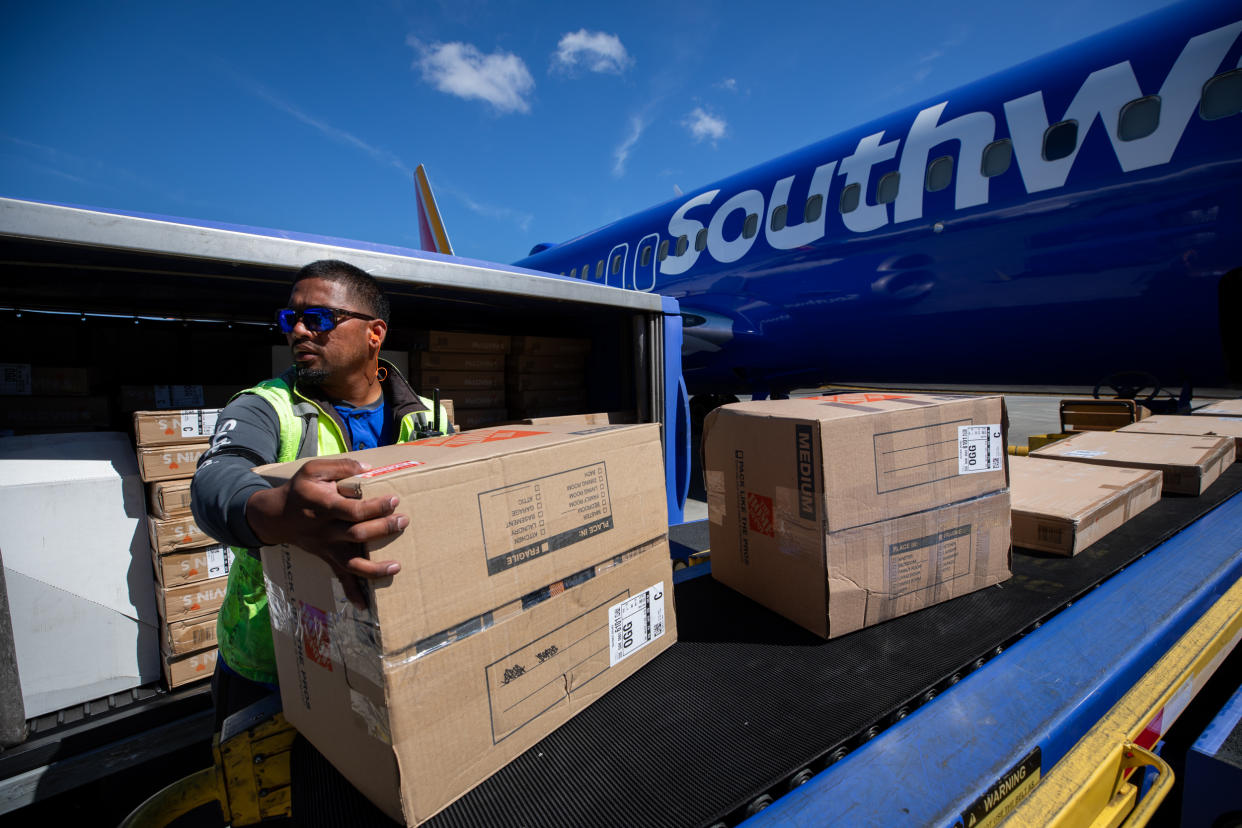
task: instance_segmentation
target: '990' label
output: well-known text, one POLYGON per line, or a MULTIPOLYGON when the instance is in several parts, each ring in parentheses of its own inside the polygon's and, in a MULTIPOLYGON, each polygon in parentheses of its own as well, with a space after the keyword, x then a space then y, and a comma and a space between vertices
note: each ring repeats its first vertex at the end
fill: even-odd
POLYGON ((664 595, 664 585, 659 583, 611 607, 609 613, 610 667, 637 652, 663 634, 665 630, 664 595))
POLYGON ((975 473, 999 470, 1003 468, 1003 461, 1006 448, 1003 442, 1003 433, 999 424, 959 426, 958 433, 959 474, 975 473))

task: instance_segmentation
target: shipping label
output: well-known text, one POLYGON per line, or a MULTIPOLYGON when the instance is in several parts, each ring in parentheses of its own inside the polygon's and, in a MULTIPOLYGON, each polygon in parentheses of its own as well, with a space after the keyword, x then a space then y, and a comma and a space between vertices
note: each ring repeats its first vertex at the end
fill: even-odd
POLYGON ((958 474, 967 474, 999 470, 1003 468, 1004 457, 1006 450, 1003 439, 1003 433, 999 424, 958 426, 958 474))
POLYGON ((664 595, 663 583, 654 585, 641 592, 609 608, 610 629, 610 666, 614 666, 621 661, 639 651, 648 644, 662 636, 665 630, 664 595))
POLYGON ((489 575, 493 575, 612 529, 614 524, 605 462, 592 464, 478 494, 478 502, 489 575))
POLYGON ((1100 450, 1074 449, 1062 453, 1062 456, 1068 457, 1087 458, 1093 458, 1105 455, 1108 452, 1100 450))
POLYGON ((214 433, 219 412, 216 408, 208 410, 188 410, 180 412, 179 423, 179 433, 182 438, 210 438, 214 433))

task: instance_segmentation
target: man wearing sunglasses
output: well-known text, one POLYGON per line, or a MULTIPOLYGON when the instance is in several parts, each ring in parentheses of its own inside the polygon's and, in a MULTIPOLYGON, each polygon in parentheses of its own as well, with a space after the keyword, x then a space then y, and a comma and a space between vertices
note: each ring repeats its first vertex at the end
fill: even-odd
POLYGON ((398 511, 398 497, 352 500, 339 495, 335 482, 363 471, 367 467, 346 458, 310 460, 284 485, 273 486, 251 471, 255 466, 403 442, 437 433, 452 433, 444 409, 433 413, 431 401, 416 394, 399 372, 378 356, 388 331, 389 305, 378 284, 365 272, 342 261, 326 260, 306 265, 295 277, 288 307, 277 312, 275 321, 290 345, 293 364, 284 374, 238 393, 220 414, 210 449, 202 456, 192 486, 192 508, 197 524, 208 534, 233 546, 234 560, 217 626, 219 650, 213 685, 219 727, 225 717, 273 691, 277 681, 268 605, 258 550, 263 545, 290 543, 327 561, 339 579, 345 596, 357 606, 365 606, 365 592, 359 579, 390 578, 400 570, 397 562, 368 560, 361 544, 401 533, 409 519, 398 511))

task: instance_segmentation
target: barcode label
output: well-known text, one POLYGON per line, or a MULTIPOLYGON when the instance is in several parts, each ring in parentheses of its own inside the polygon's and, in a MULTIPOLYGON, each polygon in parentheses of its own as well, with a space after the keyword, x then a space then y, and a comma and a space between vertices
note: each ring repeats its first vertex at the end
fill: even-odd
POLYGON ((233 556, 229 547, 222 545, 206 550, 208 578, 222 577, 228 574, 233 562, 233 556))
POLYGON ((183 438, 198 437, 209 437, 214 434, 219 411, 215 409, 209 410, 196 410, 182 411, 180 418, 180 433, 183 438))
POLYGON ((1076 449, 1074 450, 1065 451, 1062 456, 1071 457, 1088 458, 1092 458, 1105 455, 1106 451, 1096 450, 1076 449))
POLYGON ((645 646, 663 635, 665 629, 664 584, 657 584, 611 607, 609 611, 610 666, 614 666, 621 661, 639 651, 645 646))
POLYGON ((1006 448, 1003 443, 1003 434, 999 424, 958 426, 959 474, 965 474, 995 471, 1003 468, 1003 461, 1006 448))

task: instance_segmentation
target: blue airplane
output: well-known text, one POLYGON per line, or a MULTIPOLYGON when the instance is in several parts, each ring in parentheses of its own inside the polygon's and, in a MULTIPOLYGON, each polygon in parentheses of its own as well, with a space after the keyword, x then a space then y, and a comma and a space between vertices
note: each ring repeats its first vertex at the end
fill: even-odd
MULTIPOLYGON (((684 376, 692 394, 782 396, 791 389, 850 382, 1092 385, 1111 375, 1141 379, 1129 389, 1159 383, 1218 387, 1242 379, 1242 333, 1235 319, 1242 302, 1242 8, 1236 1, 1178 4, 693 191, 560 244, 540 244, 515 265, 560 276, 672 296, 680 301, 685 325, 684 376)), ((418 174, 423 247, 450 252, 424 173, 418 174)))

